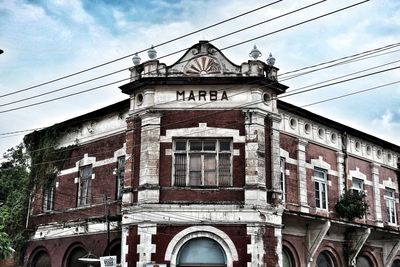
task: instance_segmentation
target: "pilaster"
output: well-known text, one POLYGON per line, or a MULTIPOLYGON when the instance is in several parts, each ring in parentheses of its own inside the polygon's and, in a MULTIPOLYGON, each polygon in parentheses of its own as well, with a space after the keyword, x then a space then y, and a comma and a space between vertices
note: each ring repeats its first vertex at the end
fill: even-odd
POLYGON ((122 227, 121 240, 121 267, 127 267, 128 265, 127 261, 126 260, 126 254, 127 256, 129 252, 129 248, 127 243, 129 232, 129 228, 128 226, 124 226, 122 227))
POLYGON ((376 225, 380 227, 383 227, 382 213, 381 200, 381 195, 379 183, 379 169, 380 165, 376 163, 371 163, 372 179, 373 183, 374 201, 375 215, 376 221, 376 225))
POLYGON ((260 267, 265 266, 264 263, 264 252, 265 254, 264 248, 263 233, 263 229, 264 228, 259 225, 248 225, 247 228, 247 235, 249 235, 251 239, 251 243, 247 246, 247 253, 251 255, 251 262, 247 262, 247 267, 260 267))
POLYGON ((337 159, 338 173, 338 185, 339 195, 340 195, 344 192, 345 186, 345 180, 344 176, 345 172, 344 167, 344 153, 340 152, 336 152, 337 159))
POLYGON ((306 140, 299 138, 297 141, 297 150, 298 166, 298 170, 299 194, 300 211, 308 213, 309 212, 309 208, 307 196, 307 184, 306 163, 306 146, 308 142, 306 140))
POLYGON ((142 267, 146 266, 147 263, 151 263, 151 255, 156 252, 156 245, 152 244, 152 236, 157 234, 157 225, 155 224, 139 224, 138 227, 138 234, 140 237, 140 244, 137 245, 137 251, 139 255, 139 261, 138 261, 136 266, 138 267, 142 267))
POLYGON ((161 113, 151 112, 148 112, 141 114, 142 122, 141 134, 140 155, 139 187, 138 190, 138 203, 159 203, 159 171, 160 131, 161 113))
POLYGON ((275 115, 270 114, 269 117, 271 121, 271 170, 272 192, 272 197, 273 203, 277 204, 282 202, 282 191, 280 177, 280 163, 281 165, 280 158, 280 130, 281 116, 275 115))
POLYGON ((245 153, 246 162, 245 173, 245 203, 252 205, 266 205, 266 190, 265 167, 265 114, 249 110, 245 112, 246 118, 245 132, 246 136, 245 153))

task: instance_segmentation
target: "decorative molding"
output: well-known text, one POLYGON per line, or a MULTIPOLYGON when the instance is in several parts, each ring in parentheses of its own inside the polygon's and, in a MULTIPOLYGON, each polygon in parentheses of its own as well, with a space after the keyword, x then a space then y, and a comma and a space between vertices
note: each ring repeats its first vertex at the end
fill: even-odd
POLYGON ((233 267, 233 261, 238 261, 239 259, 237 250, 233 242, 227 234, 217 228, 210 226, 193 226, 183 230, 174 236, 169 243, 166 250, 165 255, 165 261, 170 261, 170 267, 176 267, 178 254, 183 245, 189 240, 202 237, 206 237, 214 240, 221 246, 225 253, 227 262, 226 267, 233 267))

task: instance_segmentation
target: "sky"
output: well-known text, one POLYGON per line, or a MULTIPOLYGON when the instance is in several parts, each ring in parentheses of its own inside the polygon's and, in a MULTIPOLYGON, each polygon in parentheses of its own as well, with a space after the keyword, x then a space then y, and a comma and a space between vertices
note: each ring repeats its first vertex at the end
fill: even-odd
MULTIPOLYGON (((5 51, 0 56, 0 153, 19 144, 26 133, 8 134, 13 132, 49 126, 128 98, 117 87, 129 81, 115 82, 129 78, 129 70, 123 71, 108 77, 40 97, 24 100, 31 97, 132 66, 131 56, 117 62, 66 79, 20 92, 16 92, 102 63, 129 55, 256 8, 277 1, 227 0, 130 0, 113 1, 99 0, 54 0, 50 1, 0 0, 0 49, 5 51), (12 111, 8 110, 92 88, 112 82, 117 83, 85 93, 43 104, 12 111)), ((261 60, 265 60, 271 52, 276 59, 275 65, 281 74, 294 70, 400 42, 400 0, 369 1, 354 7, 283 31, 286 27, 362 1, 345 0, 311 1, 283 0, 270 6, 234 20, 156 48, 159 57, 190 47, 200 40, 212 40, 226 34, 313 3, 319 3, 314 6, 244 31, 211 42, 231 60, 238 65, 249 60, 249 53, 255 44, 262 53, 261 60), (262 35, 266 36, 228 49, 224 48, 262 35)), ((388 83, 400 81, 399 68, 366 77, 281 99, 321 115, 391 142, 400 146, 400 83, 344 98, 310 106, 305 106, 315 102, 388 83)), ((318 71, 292 79, 285 79, 285 75, 280 76, 281 83, 289 86, 289 91, 357 72, 361 72, 348 78, 400 66, 400 53, 397 46, 375 57, 318 71)), ((159 59, 163 63, 173 64, 184 52, 159 59)), ((139 54, 143 61, 148 60, 147 54, 143 52, 139 54)))

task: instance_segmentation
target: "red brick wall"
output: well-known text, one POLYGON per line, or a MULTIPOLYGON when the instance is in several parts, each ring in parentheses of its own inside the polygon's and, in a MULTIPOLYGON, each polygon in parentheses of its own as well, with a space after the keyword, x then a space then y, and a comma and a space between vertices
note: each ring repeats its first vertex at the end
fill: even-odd
POLYGON ((240 135, 245 135, 245 119, 243 114, 241 110, 229 110, 223 111, 219 110, 215 111, 210 110, 206 111, 192 110, 193 111, 187 110, 183 111, 164 111, 161 120, 161 135, 166 135, 166 130, 171 129, 197 127, 199 123, 207 123, 207 127, 216 127, 234 129, 238 129, 240 135))
MULTIPOLYGON (((242 267, 248 265, 245 263, 250 262, 251 259, 249 254, 247 254, 247 244, 250 244, 250 238, 247 234, 246 227, 245 225, 237 225, 233 226, 229 225, 222 225, 218 226, 214 225, 213 226, 226 233, 230 238, 234 244, 238 253, 239 261, 235 261, 233 267, 242 267)), ((174 236, 189 226, 159 226, 157 229, 157 235, 154 235, 153 238, 152 243, 156 245, 156 253, 152 255, 152 260, 158 263, 162 263, 169 264, 164 259, 166 250, 169 243, 174 236)))
MULTIPOLYGON (((77 171, 66 175, 61 175, 57 177, 58 185, 55 190, 54 201, 54 208, 52 212, 43 214, 43 193, 42 188, 38 187, 35 193, 32 204, 33 210, 33 215, 41 214, 41 216, 34 216, 31 223, 43 223, 59 221, 64 221, 67 219, 79 219, 89 217, 101 217, 105 215, 104 206, 99 207, 87 207, 74 210, 67 210, 77 207, 78 184, 73 180, 80 175, 77 171)), ((114 152, 123 147, 125 140, 125 134, 120 134, 107 138, 74 148, 71 156, 65 163, 65 169, 76 167, 76 162, 84 158, 84 154, 88 154, 89 157, 96 157, 96 161, 112 158, 114 157, 114 152)), ((110 201, 115 201, 117 187, 116 177, 112 172, 117 166, 117 162, 93 168, 92 171, 96 178, 91 180, 91 188, 92 204, 104 204, 104 196, 110 201)), ((110 210, 112 215, 117 214, 117 206, 110 210)))
POLYGON ((297 159, 297 138, 281 133, 280 134, 280 147, 286 151, 290 152, 289 153, 289 157, 293 159, 297 159))
POLYGON ((127 159, 125 169, 124 183, 124 187, 133 192, 133 202, 136 203, 137 201, 137 190, 139 182, 140 160, 140 155, 141 133, 141 119, 137 117, 127 119, 126 147, 126 152, 129 157, 127 159))
POLYGON ((265 252, 264 257, 264 264, 267 266, 277 266, 278 260, 277 251, 276 253, 277 241, 277 237, 275 237, 275 228, 273 227, 266 226, 264 230, 264 237, 263 235, 264 243, 264 248, 265 252))
MULTIPOLYGON (((172 149, 172 143, 161 143, 160 146, 160 201, 164 203, 171 202, 192 202, 190 203, 209 202, 240 202, 244 201, 244 192, 242 189, 238 190, 233 190, 222 187, 210 187, 209 190, 200 188, 201 189, 181 188, 173 187, 172 166, 172 155, 166 155, 166 149, 172 149)), ((239 130, 240 134, 244 134, 244 117, 241 111, 183 111, 166 111, 161 118, 161 135, 165 135, 167 129, 175 129, 191 127, 198 127, 199 123, 207 123, 207 127, 215 127, 233 129, 239 130)), ((245 183, 245 174, 244 170, 245 162, 245 145, 241 143, 234 143, 232 148, 240 150, 240 156, 233 156, 233 187, 243 187, 245 183)))
POLYGON ((128 235, 126 243, 127 246, 128 244, 128 254, 124 255, 121 255, 121 260, 125 257, 128 267, 132 267, 136 266, 136 263, 139 259, 139 257, 137 249, 137 245, 140 244, 140 236, 138 235, 137 226, 130 226, 128 235))
POLYGON ((323 159, 323 160, 329 164, 330 164, 331 170, 336 171, 337 171, 337 160, 336 151, 317 145, 316 144, 308 143, 306 147, 306 161, 307 163, 311 163, 311 159, 318 159, 321 155, 323 159))
MULTIPOLYGON (((98 256, 102 256, 107 254, 105 254, 107 247, 107 234, 103 233, 104 234, 96 234, 76 236, 56 239, 51 239, 35 241, 30 241, 27 245, 24 261, 24 266, 29 266, 29 264, 33 254, 39 249, 43 249, 48 252, 51 259, 52 266, 64 266, 63 263, 64 258, 67 254, 72 245, 79 244, 87 251, 98 256)), ((111 232, 110 239, 111 243, 120 238, 120 232, 111 232)))
POLYGON ((285 189, 286 193, 285 198, 286 208, 293 210, 298 211, 299 197, 299 186, 298 173, 298 169, 297 165, 294 165, 286 162, 285 165, 285 170, 289 170, 290 175, 285 175, 285 189))

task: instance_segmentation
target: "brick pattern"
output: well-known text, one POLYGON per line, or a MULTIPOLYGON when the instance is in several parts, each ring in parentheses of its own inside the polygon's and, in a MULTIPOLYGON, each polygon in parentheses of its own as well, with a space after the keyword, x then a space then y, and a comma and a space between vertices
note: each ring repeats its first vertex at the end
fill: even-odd
POLYGON ((276 249, 278 242, 277 238, 275 235, 275 228, 273 227, 266 226, 263 238, 264 238, 264 248, 265 252, 264 257, 264 262, 266 266, 277 266, 278 262, 278 257, 276 249))

